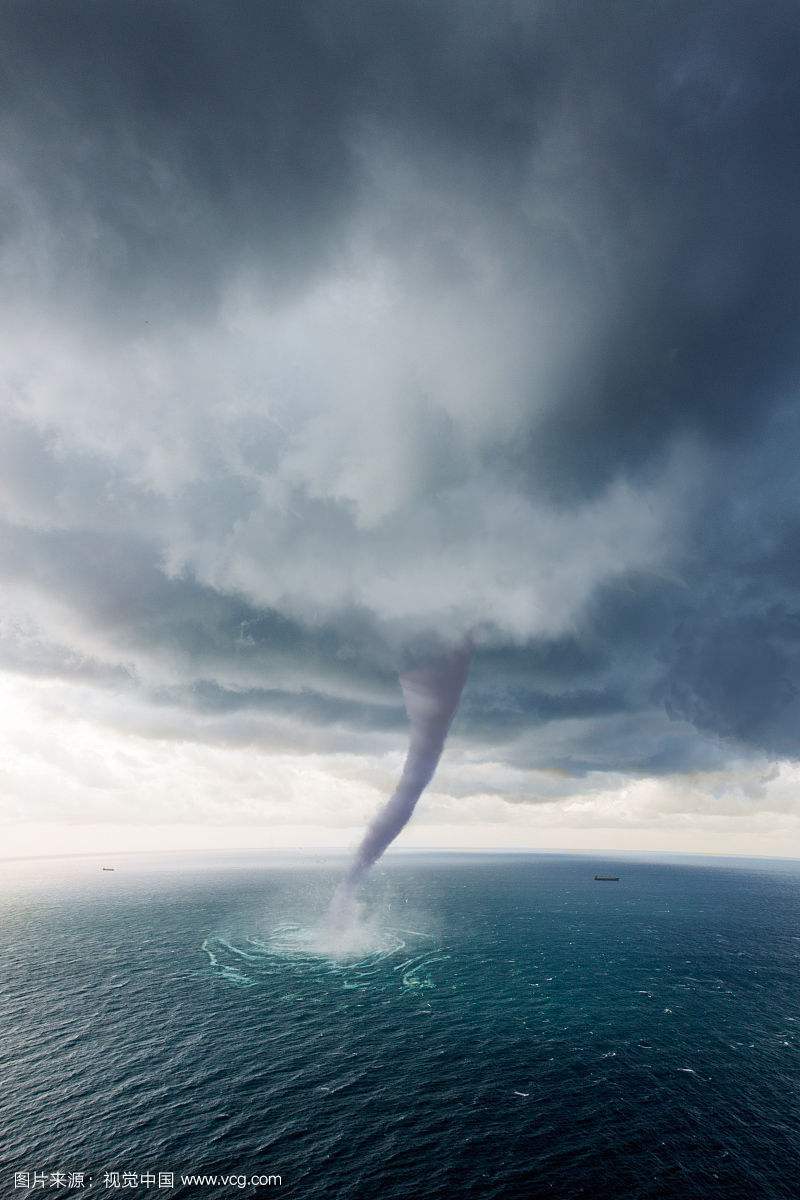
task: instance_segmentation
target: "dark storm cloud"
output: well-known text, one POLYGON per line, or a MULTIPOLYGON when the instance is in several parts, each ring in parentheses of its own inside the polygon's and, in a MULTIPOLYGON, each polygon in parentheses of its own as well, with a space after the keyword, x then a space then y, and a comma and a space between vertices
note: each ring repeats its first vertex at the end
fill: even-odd
MULTIPOLYGON (((227 4, 144 3, 11 5, 6 9, 3 68, 9 99, 5 119, 17 170, 61 235, 78 237, 77 247, 64 246, 59 263, 63 287, 77 287, 99 303, 124 301, 123 318, 152 306, 152 317, 215 305, 221 280, 230 263, 269 254, 268 273, 281 282, 303 278, 347 211, 352 182, 348 151, 342 141, 345 63, 326 46, 301 8, 291 4, 242 4, 233 20, 227 4)), ((24 214, 6 216, 11 235, 24 214)))
MULTIPOLYGON (((253 690, 253 681, 268 675, 321 680, 331 692, 357 693, 377 699, 393 696, 394 664, 367 621, 356 613, 344 614, 337 626, 307 630, 278 613, 256 609, 239 597, 220 594, 187 577, 167 577, 147 543, 118 536, 69 532, 45 533, 4 527, 4 582, 49 598, 57 610, 53 626, 61 625, 66 639, 83 627, 87 660, 129 662, 133 674, 158 680, 161 670, 192 680, 212 671, 250 693, 257 706, 260 689, 253 690)), ((225 694, 224 686, 216 693, 220 704, 225 694)))
POLYGON ((701 730, 766 750, 776 756, 797 757, 800 716, 800 498, 797 487, 797 456, 800 443, 800 414, 795 403, 778 408, 766 425, 758 443, 749 442, 724 452, 710 476, 707 492, 699 510, 685 570, 691 585, 675 610, 670 639, 663 645, 667 670, 662 692, 668 711, 693 722, 701 730))
POLYGON ((406 645, 476 627, 479 647, 456 733, 476 745, 515 742, 533 765, 661 773, 715 762, 728 744, 795 758, 800 678, 797 478, 800 285, 800 18, 795 4, 507 3, 80 3, 6 4, 2 14, 3 260, 9 342, 2 364, 10 411, 3 428, 4 579, 43 637, 5 639, 5 662, 16 670, 88 673, 111 689, 121 678, 189 712, 284 711, 314 727, 394 729, 400 710, 392 679, 406 645))

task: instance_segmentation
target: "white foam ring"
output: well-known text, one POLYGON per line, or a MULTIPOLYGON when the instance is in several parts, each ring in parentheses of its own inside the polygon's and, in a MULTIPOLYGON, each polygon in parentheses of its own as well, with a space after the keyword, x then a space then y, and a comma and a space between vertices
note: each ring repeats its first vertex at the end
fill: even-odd
POLYGON ((326 978, 348 989, 388 984, 414 990, 436 988, 432 967, 448 959, 433 942, 429 935, 406 929, 362 925, 332 934, 327 928, 307 928, 296 924, 282 923, 260 937, 249 933, 240 939, 231 935, 212 934, 202 941, 201 950, 208 956, 208 967, 223 983, 235 987, 258 987, 288 969, 326 978))

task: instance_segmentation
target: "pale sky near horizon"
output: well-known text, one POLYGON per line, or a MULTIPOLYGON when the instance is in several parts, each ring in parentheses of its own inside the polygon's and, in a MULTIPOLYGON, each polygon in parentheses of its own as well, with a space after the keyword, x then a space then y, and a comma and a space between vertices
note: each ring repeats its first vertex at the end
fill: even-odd
POLYGON ((439 771, 400 846, 658 850, 800 856, 800 338, 799 137, 800 29, 795 4, 636 1, 586 6, 504 0, 492 6, 411 0, 265 3, 35 0, 0 11, 3 100, 0 381, 0 854, 232 847, 352 847, 399 775, 407 732, 397 673, 469 633, 476 647, 467 687, 439 771))
MULTIPOLYGON (((0 679, 4 778, 18 805, 3 829, 2 856, 98 852, 238 848, 351 849, 399 773, 404 747, 400 737, 395 748, 368 755, 293 753, 152 737, 134 728, 99 727, 94 719, 65 706, 76 698, 50 681, 19 687, 19 680, 0 679)), ((717 771, 630 778, 606 772, 589 773, 580 780, 479 759, 456 737, 413 821, 397 843, 400 848, 501 848, 656 851, 800 857, 800 823, 796 805, 800 771, 795 763, 742 763, 717 771)))

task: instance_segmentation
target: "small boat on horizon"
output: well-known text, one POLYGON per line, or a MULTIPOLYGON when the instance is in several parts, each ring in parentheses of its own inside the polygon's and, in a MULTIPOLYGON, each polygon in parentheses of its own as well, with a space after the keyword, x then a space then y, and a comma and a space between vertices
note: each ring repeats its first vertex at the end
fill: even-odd
POLYGON ((611 881, 618 882, 620 877, 616 876, 596 874, 594 877, 594 881, 611 881))
POLYGON ((105 872, 113 872, 116 868, 104 866, 100 869, 105 872))

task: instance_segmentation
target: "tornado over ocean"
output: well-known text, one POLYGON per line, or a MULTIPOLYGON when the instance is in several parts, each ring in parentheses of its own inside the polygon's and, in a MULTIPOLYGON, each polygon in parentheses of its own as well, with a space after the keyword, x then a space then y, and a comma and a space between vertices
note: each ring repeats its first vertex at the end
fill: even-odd
POLYGON ((800 486, 800 0, 3 0, 0 4, 0 982, 0 1197, 52 1194, 425 1200, 800 1200, 800 486))
POLYGON ((453 718, 457 710, 468 673, 472 650, 472 643, 466 639, 456 647, 436 657, 423 666, 400 674, 400 682, 410 729, 408 750, 400 780, 389 800, 377 813, 360 842, 346 875, 336 892, 331 905, 330 916, 334 923, 345 923, 351 917, 357 888, 370 869, 408 823, 421 796, 436 771, 453 718))

